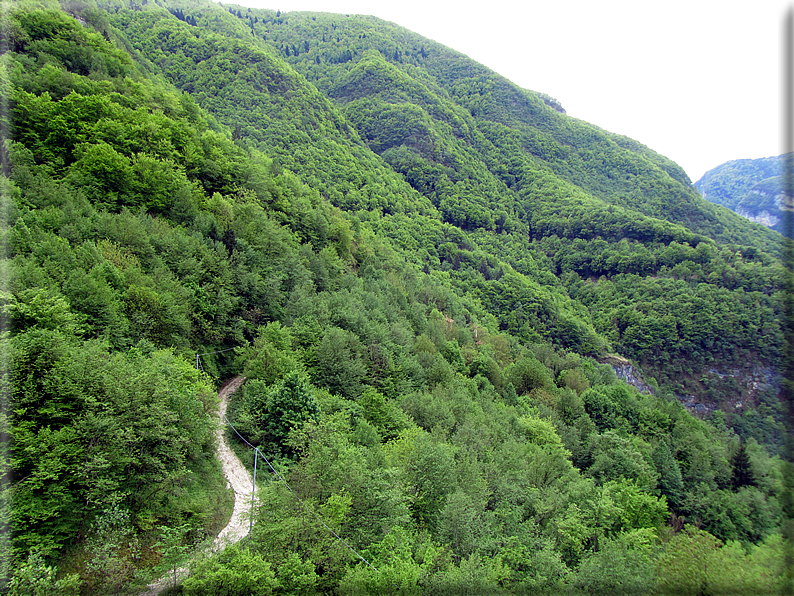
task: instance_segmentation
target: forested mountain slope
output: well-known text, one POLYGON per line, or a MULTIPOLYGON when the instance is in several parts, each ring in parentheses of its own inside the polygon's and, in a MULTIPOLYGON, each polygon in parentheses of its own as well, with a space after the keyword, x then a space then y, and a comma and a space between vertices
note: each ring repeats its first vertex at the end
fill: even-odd
POLYGON ((753 221, 761 223, 772 229, 790 237, 793 231, 785 229, 788 224, 785 216, 794 208, 791 198, 787 196, 784 183, 784 160, 792 158, 790 154, 767 158, 734 160, 721 165, 705 173, 694 185, 704 197, 714 203, 722 205, 753 221))
MULTIPOLYGON (((524 90, 453 50, 374 17, 355 17, 317 13, 276 13, 231 5, 224 5, 237 24, 214 13, 206 27, 225 35, 270 45, 320 90, 343 106, 363 137, 377 153, 402 146, 412 149, 431 166, 448 166, 458 173, 467 161, 479 161, 519 196, 524 185, 521 174, 537 178, 537 169, 548 170, 606 202, 629 207, 644 214, 682 223, 691 229, 725 241, 748 243, 753 233, 735 229, 735 220, 697 199, 682 168, 637 143, 560 114, 552 99, 524 90)), ((201 23, 202 5, 176 3, 195 18, 201 23)), ((489 174, 471 163, 465 177, 476 180, 489 174)), ((762 232, 756 238, 773 238, 762 232)))
MULTIPOLYGON (((475 269, 484 259, 471 248, 481 248, 555 294, 555 303, 576 314, 574 324, 555 325, 558 345, 592 353, 601 342, 588 331, 592 328, 617 351, 643 362, 661 382, 685 379, 687 392, 724 394, 724 379, 709 370, 731 371, 736 363, 772 364, 779 350, 780 272, 772 257, 780 254, 779 237, 759 225, 753 226, 698 197, 679 167, 637 143, 567 117, 546 104, 555 102, 519 88, 458 53, 375 18, 306 13, 286 14, 198 2, 169 5, 170 10, 132 10, 121 4, 109 4, 111 18, 150 64, 242 136, 311 185, 322 185, 322 195, 347 211, 366 210, 361 219, 383 214, 379 229, 409 249, 418 265, 451 268, 450 275, 468 290, 472 282, 486 288, 475 269), (266 72, 239 66, 253 47, 283 66, 266 72), (327 117, 346 124, 324 129, 323 145, 310 140, 327 117), (281 103, 276 88, 305 89, 281 103), (347 168, 353 148, 366 158, 347 168), (334 102, 309 100, 319 90, 334 102), (587 312, 567 300, 570 295, 587 306, 587 312), (445 223, 464 233, 459 242, 445 223), (738 321, 727 328, 719 321, 725 317, 738 321), (459 272, 468 260, 476 271, 459 272), (672 322, 695 318, 692 326, 672 322), (641 296, 650 308, 636 308, 641 296), (750 344, 765 346, 761 354, 750 344), (411 213, 411 223, 399 216, 411 213)), ((486 295, 503 328, 529 339, 548 336, 549 321, 561 318, 545 300, 526 314, 515 308, 521 301, 495 303, 486 295)))
POLYGON ((781 591, 784 506, 783 413, 772 372, 749 390, 732 371, 775 370, 783 347, 781 265, 772 233, 698 198, 678 166, 635 142, 566 117, 555 100, 517 87, 458 54, 373 17, 279 13, 203 3, 58 3, 44 0, 19 3, 5 15, 8 45, 2 80, 8 91, 10 177, 4 177, 8 282, 1 295, 8 331, 3 337, 7 446, 3 496, 12 537, 3 558, 10 593, 30 593, 34 581, 60 593, 102 594, 136 590, 145 578, 135 570, 166 570, 186 548, 216 533, 230 510, 212 445, 215 382, 235 373, 249 378, 228 412, 240 432, 266 453, 294 489, 265 483, 251 541, 197 564, 182 593, 274 593, 478 593, 743 591, 781 591), (616 353, 640 363, 656 393, 641 393, 617 379, 609 362, 624 362, 616 353), (675 396, 689 390, 712 408, 744 399, 746 406, 695 418, 675 396), (294 493, 373 565, 365 566, 294 499, 294 493), (695 552, 710 563, 689 574, 695 552))

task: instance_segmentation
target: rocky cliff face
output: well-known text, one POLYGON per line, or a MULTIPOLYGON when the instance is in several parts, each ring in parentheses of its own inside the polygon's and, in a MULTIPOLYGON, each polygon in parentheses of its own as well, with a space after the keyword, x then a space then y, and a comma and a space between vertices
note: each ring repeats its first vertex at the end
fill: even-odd
POLYGON ((612 367, 617 377, 625 381, 636 388, 642 393, 654 393, 653 388, 642 380, 641 374, 636 370, 634 366, 630 364, 612 364, 612 367))
MULTIPOLYGON (((779 390, 780 380, 778 371, 770 366, 749 366, 742 368, 737 367, 729 368, 712 367, 703 371, 699 378, 692 383, 693 389, 692 393, 677 394, 676 398, 690 413, 701 416, 718 409, 728 412, 738 412, 755 405, 763 392, 779 390), (732 399, 723 399, 724 395, 733 395, 732 399)), ((638 389, 642 393, 655 393, 654 385, 646 382, 639 367, 619 355, 610 355, 600 361, 610 364, 617 377, 638 389)))
POLYGON ((735 209, 736 213, 750 220, 761 224, 776 230, 783 220, 783 211, 792 210, 792 199, 783 192, 768 192, 764 190, 754 190, 738 203, 735 209))
POLYGON ((704 415, 711 411, 718 409, 728 412, 740 412, 757 404, 760 395, 764 392, 779 390, 780 380, 779 373, 773 367, 752 365, 744 368, 722 368, 712 367, 705 371, 700 379, 699 384, 703 390, 696 395, 689 394, 677 395, 678 401, 694 414, 704 415), (734 398, 724 399, 724 395, 732 395, 734 398))
POLYGON ((641 371, 628 360, 618 355, 610 355, 603 359, 602 362, 610 364, 617 377, 638 389, 642 393, 649 393, 653 394, 654 390, 652 386, 646 383, 642 377, 641 371))
POLYGON ((760 223, 766 227, 773 228, 780 223, 781 219, 779 214, 767 211, 753 212, 749 210, 741 209, 737 209, 737 213, 753 222, 760 223))
POLYGON ((732 209, 741 216, 787 235, 787 231, 783 229, 784 223, 783 213, 794 209, 794 202, 784 191, 783 167, 785 155, 752 160, 737 160, 725 163, 709 171, 694 185, 705 199, 732 209))

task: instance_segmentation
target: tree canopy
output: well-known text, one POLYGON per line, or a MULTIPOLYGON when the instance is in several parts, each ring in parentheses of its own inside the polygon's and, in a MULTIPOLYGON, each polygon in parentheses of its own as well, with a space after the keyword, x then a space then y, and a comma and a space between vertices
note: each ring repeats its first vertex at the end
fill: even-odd
MULTIPOLYGON (((638 143, 568 117, 554 98, 523 89, 450 49, 373 17, 271 11, 195 0, 77 2, 20 0, 3 17, 8 34, 2 81, 9 99, 8 171, 2 175, 4 266, 10 274, 0 293, 3 321, 3 514, 11 536, 2 557, 4 589, 11 593, 134 593, 155 569, 175 569, 181 554, 219 532, 231 510, 215 451, 217 384, 236 373, 248 377, 227 411, 233 424, 290 486, 258 477, 260 501, 250 540, 196 563, 180 591, 193 594, 528 593, 777 593, 785 590, 783 529, 787 520, 785 422, 779 375, 784 346, 783 237, 701 199, 679 166, 638 143)), ((244 462, 255 463, 249 445, 233 439, 244 462)))

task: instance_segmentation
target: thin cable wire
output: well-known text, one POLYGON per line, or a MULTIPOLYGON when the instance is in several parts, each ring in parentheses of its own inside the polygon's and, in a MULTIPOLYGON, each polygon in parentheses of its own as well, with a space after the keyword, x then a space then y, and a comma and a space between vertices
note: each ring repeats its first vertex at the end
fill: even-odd
POLYGON ((204 372, 203 368, 203 364, 201 362, 200 356, 221 353, 235 349, 240 346, 233 347, 217 351, 210 352, 204 353, 196 353, 196 360, 197 364, 196 368, 198 371, 199 367, 203 373, 204 372))
POLYGON ((368 566, 377 572, 380 572, 365 559, 320 518, 318 514, 308 507, 270 463, 270 462, 258 448, 252 445, 238 432, 224 414, 224 419, 229 425, 238 437, 247 445, 253 449, 262 457, 278 480, 280 480, 289 491, 298 501, 305 510, 309 512, 335 537, 368 566))
POLYGON ((232 347, 225 349, 217 351, 209 352, 205 353, 197 354, 197 356, 208 355, 220 353, 235 349, 241 346, 234 346, 236 347, 232 347))

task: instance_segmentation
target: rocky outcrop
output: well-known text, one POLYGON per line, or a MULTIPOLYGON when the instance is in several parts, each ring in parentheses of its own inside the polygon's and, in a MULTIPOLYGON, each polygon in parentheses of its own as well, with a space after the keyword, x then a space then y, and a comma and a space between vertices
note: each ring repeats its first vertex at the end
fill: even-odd
POLYGON ((704 415, 713 410, 714 408, 698 401, 696 397, 692 395, 675 395, 678 400, 691 414, 704 415))
POLYGON ((740 206, 736 211, 736 213, 754 222, 759 223, 768 227, 773 228, 780 223, 781 219, 779 213, 772 213, 769 211, 764 210, 759 212, 752 212, 748 209, 744 209, 740 206))
POLYGON ((794 197, 788 196, 784 174, 786 155, 776 157, 736 160, 727 162, 705 173, 703 177, 694 184, 704 198, 714 203, 722 205, 753 222, 759 223, 783 234, 791 236, 791 230, 787 229, 784 221, 786 212, 794 210, 794 197))
POLYGON ((725 369, 709 368, 708 373, 719 377, 722 379, 729 377, 736 379, 745 388, 750 399, 755 399, 759 392, 779 386, 778 372, 772 366, 766 366, 754 365, 744 368, 733 368, 725 369))
POLYGON ((677 399, 692 413, 698 415, 704 415, 717 409, 728 411, 738 412, 748 407, 752 407, 761 392, 779 388, 779 380, 778 373, 772 366, 749 365, 742 368, 720 368, 712 367, 706 370, 700 382, 709 384, 709 377, 717 377, 721 380, 733 380, 732 393, 735 397, 722 399, 718 402, 714 402, 707 398, 690 395, 676 395, 677 399))
POLYGON ((610 364, 617 377, 638 389, 642 393, 654 394, 654 389, 643 380, 641 371, 628 360, 618 355, 612 354, 601 360, 601 362, 610 364))

